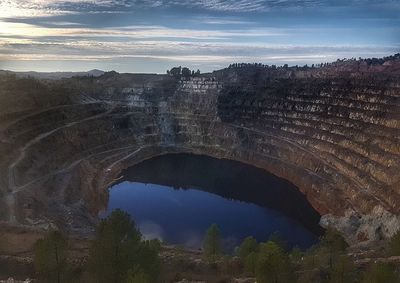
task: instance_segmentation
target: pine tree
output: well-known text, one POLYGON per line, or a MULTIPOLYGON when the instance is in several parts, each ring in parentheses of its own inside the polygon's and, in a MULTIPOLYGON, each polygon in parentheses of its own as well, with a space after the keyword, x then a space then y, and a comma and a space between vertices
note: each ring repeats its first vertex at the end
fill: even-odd
POLYGON ((203 246, 204 250, 204 251, 206 255, 210 261, 214 261, 220 256, 222 252, 220 231, 217 225, 216 224, 212 224, 207 231, 206 234, 203 246))
POLYGON ((256 278, 258 283, 290 283, 294 281, 294 275, 292 267, 289 258, 285 252, 280 246, 275 243, 270 241, 271 242, 264 243, 260 245, 260 250, 258 254, 256 266, 255 271, 256 278))
POLYGON ((259 246, 256 239, 255 238, 250 236, 250 237, 245 238, 240 246, 239 245, 238 252, 238 256, 243 260, 250 254, 258 251, 259 246))
POLYGON ((56 231, 52 231, 47 234, 44 238, 37 241, 34 247, 34 263, 35 269, 37 273, 43 282, 66 282, 67 272, 67 252, 68 242, 66 238, 60 232, 56 231))
POLYGON ((130 268, 133 267, 138 258, 137 251, 139 250, 141 235, 137 229, 135 223, 131 220, 129 215, 119 210, 115 210, 108 218, 101 221, 96 230, 96 237, 93 242, 90 251, 90 255, 88 263, 89 267, 89 271, 98 283, 117 283, 126 281, 127 273, 130 268))

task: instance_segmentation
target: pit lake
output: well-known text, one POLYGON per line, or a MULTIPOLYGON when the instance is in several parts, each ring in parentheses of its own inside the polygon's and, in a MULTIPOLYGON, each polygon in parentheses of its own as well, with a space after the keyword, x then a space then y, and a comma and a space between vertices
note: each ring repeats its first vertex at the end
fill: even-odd
POLYGON ((213 223, 217 224, 221 231, 223 246, 228 251, 232 251, 246 236, 253 236, 259 241, 266 241, 273 235, 278 235, 288 248, 296 246, 305 249, 316 243, 323 230, 318 224, 320 217, 294 185, 263 170, 240 162, 189 154, 168 154, 144 161, 124 171, 120 180, 109 189, 110 196, 107 210, 101 213, 101 217, 105 217, 118 208, 130 214, 146 239, 159 239, 169 244, 181 245, 193 249, 201 248, 206 229, 213 223))

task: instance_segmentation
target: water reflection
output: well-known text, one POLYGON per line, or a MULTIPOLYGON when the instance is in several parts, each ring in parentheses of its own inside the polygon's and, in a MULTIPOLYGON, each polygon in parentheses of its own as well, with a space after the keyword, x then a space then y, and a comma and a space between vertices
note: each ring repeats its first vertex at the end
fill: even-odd
POLYGON ((237 162, 187 154, 176 154, 157 157, 143 162, 123 172, 123 178, 111 188, 109 204, 106 215, 116 208, 126 211, 133 216, 143 234, 148 238, 158 238, 173 244, 180 244, 193 248, 201 247, 202 239, 207 228, 213 223, 218 223, 223 234, 225 247, 230 249, 239 243, 247 236, 252 235, 260 241, 266 241, 272 233, 277 231, 290 247, 296 245, 305 248, 316 242, 321 229, 318 225, 319 216, 310 206, 303 196, 292 184, 256 168, 237 162))

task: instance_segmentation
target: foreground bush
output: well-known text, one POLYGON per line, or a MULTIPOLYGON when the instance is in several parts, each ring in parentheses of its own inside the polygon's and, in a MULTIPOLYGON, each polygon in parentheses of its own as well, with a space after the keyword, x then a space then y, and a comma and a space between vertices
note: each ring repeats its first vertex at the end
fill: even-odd
POLYGON ((396 283, 400 282, 400 278, 398 274, 397 274, 394 266, 390 264, 384 263, 379 263, 377 264, 372 264, 365 273, 364 276, 362 283, 396 283))
POLYGON ((244 239, 242 243, 238 248, 237 253, 239 257, 243 260, 252 253, 254 252, 258 252, 259 246, 257 240, 253 237, 248 237, 244 239))
POLYGON ((389 255, 396 256, 400 256, 400 229, 399 231, 395 233, 392 237, 389 242, 389 255))
POLYGON ((34 247, 34 264, 36 272, 39 278, 44 282, 58 282, 56 283, 64 282, 68 282, 69 278, 68 277, 67 251, 68 243, 67 238, 57 231, 54 231, 47 234, 44 238, 37 241, 34 247))
POLYGON ((128 214, 119 210, 115 210, 108 218, 101 221, 96 230, 96 237, 93 242, 90 251, 88 263, 88 269, 90 276, 96 283, 133 282, 157 282, 159 274, 158 247, 152 242, 143 242, 141 239, 141 234, 128 214))
POLYGON ((276 242, 269 241, 269 242, 261 244, 256 263, 255 272, 256 278, 258 283, 292 283, 295 279, 291 264, 288 256, 282 248, 276 242))
POLYGON ((221 236, 219 228, 216 224, 212 224, 207 231, 205 237, 203 245, 204 252, 207 258, 210 262, 214 262, 222 253, 221 236))

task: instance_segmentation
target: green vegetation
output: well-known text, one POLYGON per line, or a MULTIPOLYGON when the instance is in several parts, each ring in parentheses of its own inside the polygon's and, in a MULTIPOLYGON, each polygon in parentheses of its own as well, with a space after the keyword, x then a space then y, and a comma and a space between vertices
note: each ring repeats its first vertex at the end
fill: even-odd
POLYGON ((149 276, 146 274, 144 270, 139 267, 135 267, 133 268, 128 270, 127 281, 125 282, 130 283, 151 283, 149 276))
POLYGON ((181 78, 182 77, 187 78, 197 76, 201 75, 200 74, 200 70, 195 71, 188 68, 179 66, 180 67, 174 67, 169 70, 167 70, 167 74, 173 76, 177 78, 181 78))
POLYGON ((330 270, 329 271, 329 282, 332 283, 349 283, 356 282, 357 276, 353 261, 347 256, 345 255, 341 255, 335 260, 334 264, 330 270))
POLYGON ((340 254, 344 252, 348 246, 348 245, 345 240, 341 235, 340 233, 335 230, 331 229, 328 229, 322 239, 320 244, 321 248, 325 249, 328 254, 329 260, 329 264, 330 268, 333 268, 334 261, 340 256, 340 254))
POLYGON ((270 235, 269 240, 270 241, 275 243, 282 248, 282 249, 287 250, 287 244, 281 237, 278 232, 275 232, 270 235))
POLYGON ((216 224, 212 224, 207 231, 206 234, 203 245, 204 251, 204 252, 206 256, 210 262, 214 262, 222 253, 221 238, 220 231, 217 225, 216 224))
POLYGON ((288 256, 282 248, 274 242, 270 241, 260 245, 260 250, 258 254, 255 269, 255 275, 258 283, 290 283, 294 281, 294 275, 290 260, 288 256))
POLYGON ((400 278, 398 274, 396 274, 396 271, 394 266, 390 264, 384 263, 379 263, 377 264, 373 264, 369 267, 364 276, 363 279, 362 283, 396 283, 400 282, 400 278))
POLYGON ((255 238, 250 236, 250 237, 245 238, 241 245, 239 246, 238 251, 238 256, 243 260, 245 260, 250 254, 258 252, 259 248, 258 242, 257 242, 255 238))
MULTIPOLYGON (((285 251, 283 243, 276 234, 270 237, 269 242, 258 244, 254 238, 250 237, 246 238, 237 249, 237 253, 242 263, 244 273, 248 275, 256 277, 257 282, 264 283, 294 282, 299 283, 361 283, 400 282, 399 270, 394 265, 388 264, 371 264, 365 268, 362 266, 356 266, 352 258, 347 255, 346 250, 348 246, 343 237, 336 231, 332 229, 328 229, 319 243, 306 251, 302 251, 296 247, 289 252, 285 251)), ((395 234, 389 243, 391 254, 397 254, 399 243, 399 234, 395 234)))
POLYGON ((88 261, 84 266, 72 266, 68 261, 68 243, 67 238, 57 231, 49 233, 35 244, 34 255, 34 260, 36 272, 42 282, 60 283, 65 282, 128 283, 154 283, 159 281, 161 266, 159 258, 159 252, 161 248, 160 242, 156 240, 148 241, 143 241, 140 233, 131 219, 129 215, 120 210, 116 210, 107 218, 101 221, 96 230, 96 236, 91 244, 88 261))
POLYGON ((389 255, 396 256, 400 256, 400 230, 394 234, 389 242, 389 255))
MULTIPOLYGON (((129 215, 117 209, 107 218, 101 221, 97 228, 95 237, 91 242, 89 256, 86 263, 81 264, 71 263, 68 259, 68 250, 69 246, 67 238, 57 231, 50 232, 35 244, 34 261, 37 277, 42 282, 55 282, 133 283, 176 282, 185 279, 210 282, 229 282, 233 277, 240 278, 253 277, 259 283, 393 283, 400 282, 399 268, 392 264, 381 262, 358 266, 346 252, 348 245, 337 231, 328 229, 318 244, 305 251, 296 247, 289 251, 285 249, 286 244, 279 238, 278 234, 273 234, 266 243, 258 243, 254 237, 247 237, 236 249, 235 255, 223 254, 221 232, 216 223, 210 226, 205 234, 203 253, 163 247, 158 240, 144 241, 134 222, 129 215), (169 253, 166 261, 161 262, 159 254, 167 249, 169 253)), ((389 255, 399 255, 399 232, 388 243, 389 255)))
POLYGON ((103 220, 99 225, 96 232, 96 237, 93 242, 90 251, 88 263, 89 272, 94 280, 99 283, 118 282, 146 282, 142 280, 148 280, 156 283, 159 272, 158 247, 154 242, 145 241, 141 241, 141 235, 135 224, 131 219, 129 215, 119 210, 115 210, 108 218, 103 220))
POLYGON ((40 279, 45 282, 67 282, 68 278, 67 253, 68 240, 58 231, 54 231, 47 234, 46 237, 37 241, 34 248, 34 263, 37 274, 40 279))
POLYGON ((259 248, 259 245, 257 241, 252 237, 247 237, 238 248, 237 253, 242 262, 243 263, 245 272, 250 274, 253 275, 255 274, 255 270, 259 248))

